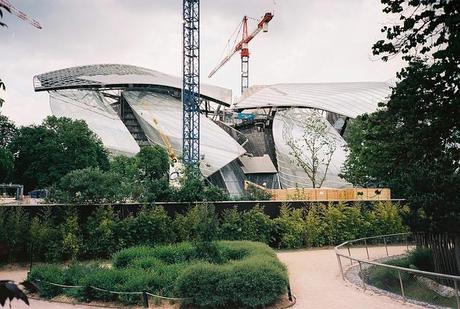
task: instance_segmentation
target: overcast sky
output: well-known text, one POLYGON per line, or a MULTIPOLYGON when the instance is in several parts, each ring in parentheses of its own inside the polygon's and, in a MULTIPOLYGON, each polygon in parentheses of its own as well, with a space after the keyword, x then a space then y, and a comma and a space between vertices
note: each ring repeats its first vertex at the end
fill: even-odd
MULTIPOLYGON (((34 75, 71 66, 104 63, 119 63, 136 65, 179 76, 182 72, 181 42, 182 38, 182 0, 9 0, 12 4, 40 22, 44 29, 39 30, 9 14, 2 20, 8 24, 8 28, 0 30, 0 76, 7 85, 7 92, 0 94, 7 100, 1 112, 21 125, 39 122, 50 113, 47 93, 34 93, 32 81, 34 75)), ((209 81, 207 74, 216 65, 229 38, 244 15, 260 17, 267 11, 274 11, 275 18, 269 23, 269 33, 261 33, 250 45, 250 84, 265 84, 303 82, 382 81, 392 79, 403 64, 398 58, 386 63, 371 57, 371 46, 377 40, 383 38, 379 28, 392 19, 381 12, 382 6, 379 0, 259 0, 201 0, 201 81, 233 89, 234 96, 239 96, 240 80, 240 59, 238 54, 209 81)), ((255 27, 253 20, 250 29, 255 27)))

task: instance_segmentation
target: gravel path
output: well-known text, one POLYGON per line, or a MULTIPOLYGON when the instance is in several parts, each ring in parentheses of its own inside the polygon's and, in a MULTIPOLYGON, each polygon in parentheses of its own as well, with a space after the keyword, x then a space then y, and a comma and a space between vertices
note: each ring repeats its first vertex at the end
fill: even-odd
MULTIPOLYGON (((321 309, 325 308, 332 309, 372 309, 423 308, 415 305, 399 302, 387 296, 379 295, 369 291, 364 292, 358 287, 341 278, 335 254, 333 249, 316 249, 312 250, 302 250, 279 252, 278 256, 288 267, 292 291, 297 298, 297 303, 293 308, 321 309)), ((14 300, 11 307, 15 309, 31 308, 36 309, 71 308, 76 309, 89 308, 89 306, 54 303, 38 300, 31 300, 30 308, 21 302, 14 300)), ((20 283, 26 276, 26 270, 0 270, 0 279, 9 279, 20 283)), ((384 247, 370 248, 371 259, 386 255, 384 247)), ((362 248, 354 248, 351 252, 353 256, 366 258, 366 251, 362 248)), ((390 255, 403 254, 405 247, 389 247, 390 255)), ((344 261, 344 268, 347 268, 347 262, 344 261)))
MULTIPOLYGON (((358 287, 352 284, 347 281, 343 281, 339 270, 337 260, 334 249, 319 249, 314 250, 309 250, 282 252, 278 253, 278 257, 288 266, 291 288, 294 294, 297 298, 297 303, 293 308, 300 308, 319 309, 326 308, 331 309, 335 308, 339 309, 373 309, 422 308, 422 307, 410 304, 406 304, 397 301, 387 296, 379 295, 369 291, 364 292, 358 287)), ((373 248, 369 249, 371 259, 384 256, 385 252, 384 247, 373 248)), ((366 258, 366 252, 364 248, 355 248, 350 251, 353 257, 366 258)), ((403 254, 405 247, 389 247, 389 255, 403 254)), ((343 261, 344 268, 348 268, 348 262, 343 261)))

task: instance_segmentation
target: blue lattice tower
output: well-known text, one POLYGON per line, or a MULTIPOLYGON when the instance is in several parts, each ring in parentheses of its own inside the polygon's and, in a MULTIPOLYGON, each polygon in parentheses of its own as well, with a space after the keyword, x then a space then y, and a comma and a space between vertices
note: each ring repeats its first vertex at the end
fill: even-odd
POLYGON ((182 93, 183 113, 183 160, 185 164, 189 166, 194 165, 198 165, 200 157, 200 87, 200 58, 199 51, 200 37, 199 33, 200 11, 199 0, 183 0, 183 89, 182 93))

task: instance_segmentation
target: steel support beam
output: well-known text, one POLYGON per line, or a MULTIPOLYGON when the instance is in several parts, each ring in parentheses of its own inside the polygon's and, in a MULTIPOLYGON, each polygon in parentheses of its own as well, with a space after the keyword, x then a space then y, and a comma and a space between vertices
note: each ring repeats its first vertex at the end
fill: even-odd
POLYGON ((199 53, 200 39, 199 27, 200 21, 200 7, 199 0, 183 0, 183 89, 182 93, 183 113, 183 158, 184 164, 189 166, 198 165, 200 157, 200 51, 199 53))

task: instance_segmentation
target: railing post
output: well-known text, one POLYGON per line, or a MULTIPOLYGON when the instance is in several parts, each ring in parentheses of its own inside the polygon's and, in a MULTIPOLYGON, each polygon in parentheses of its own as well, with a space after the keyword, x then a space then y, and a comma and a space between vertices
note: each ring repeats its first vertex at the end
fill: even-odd
MULTIPOLYGON (((351 254, 350 247, 348 244, 347 248, 349 256, 351 258, 351 254)), ((353 265, 353 260, 352 259, 349 259, 350 261, 350 265, 353 265)))
POLYGON ((32 270, 33 262, 33 248, 34 250, 33 242, 31 242, 30 251, 30 259, 29 263, 30 261, 29 268, 29 274, 32 270))
POLYGON ((388 255, 389 257, 387 242, 386 243, 386 239, 387 238, 383 237, 385 248, 387 257, 388 255))
POLYGON ((147 292, 145 291, 142 292, 143 304, 144 308, 149 308, 148 297, 147 292))
POLYGON ((407 233, 406 238, 406 248, 408 252, 409 250, 409 236, 407 233))
POLYGON ((400 283, 401 293, 402 296, 405 303, 406 299, 404 290, 403 281, 402 283, 401 273, 399 269, 398 271, 398 275, 400 283))
POLYGON ((362 265, 361 261, 358 261, 359 265, 360 271, 362 278, 363 287, 364 291, 366 290, 365 277, 362 267, 362 265))
POLYGON ((367 256, 368 261, 370 258, 367 244, 367 240, 365 239, 364 239, 367 256))
POLYGON ((454 279, 454 284, 456 299, 457 305, 457 309, 460 309, 460 303, 459 290, 457 280, 454 279))
POLYGON ((288 293, 288 297, 289 301, 291 301, 292 303, 293 299, 291 289, 290 284, 288 279, 287 287, 288 293))
POLYGON ((336 254, 338 261, 339 267, 343 281, 344 279, 345 281, 343 269, 341 261, 340 255, 336 253, 336 254))

